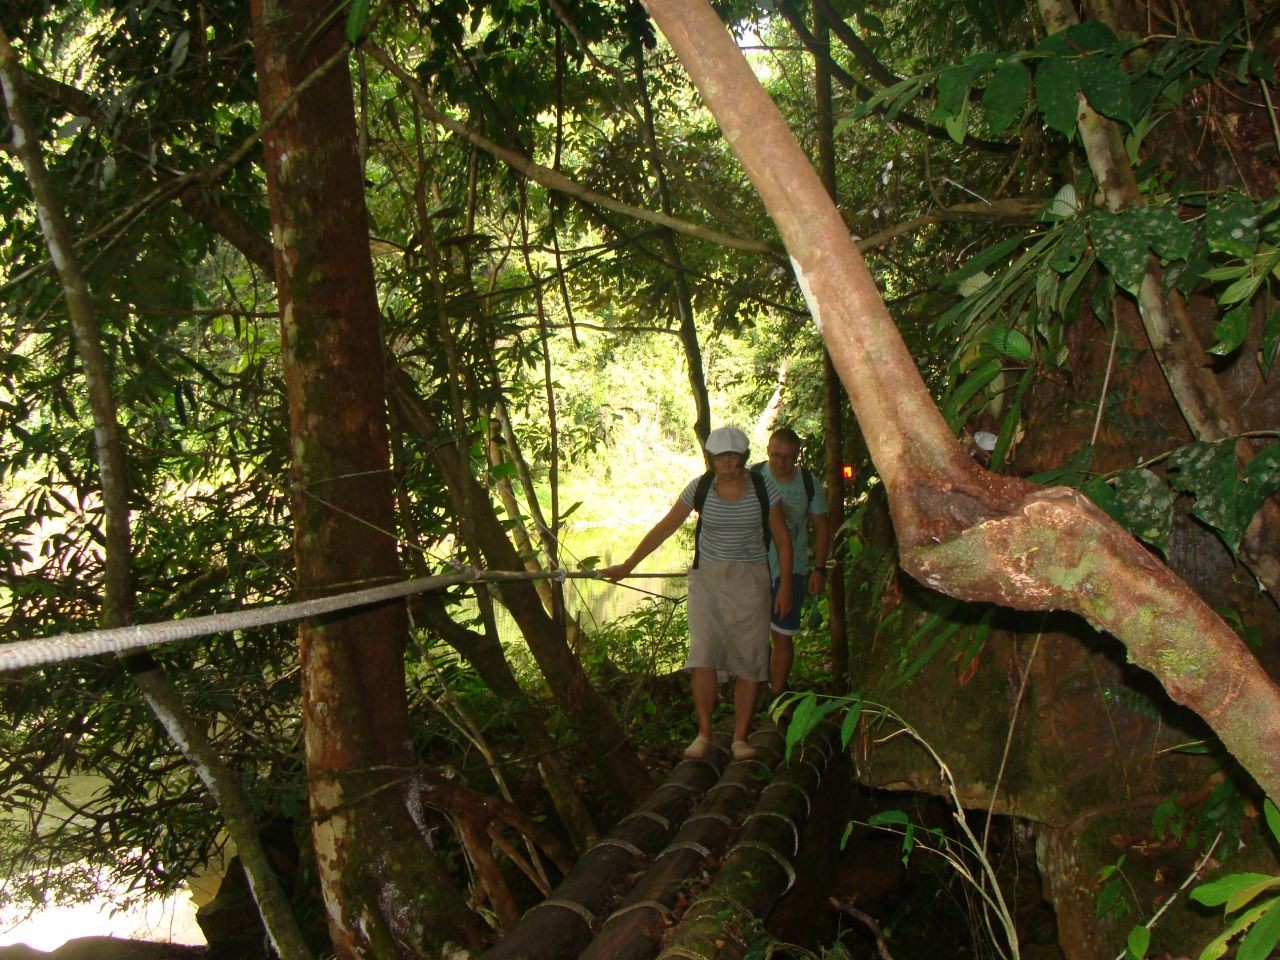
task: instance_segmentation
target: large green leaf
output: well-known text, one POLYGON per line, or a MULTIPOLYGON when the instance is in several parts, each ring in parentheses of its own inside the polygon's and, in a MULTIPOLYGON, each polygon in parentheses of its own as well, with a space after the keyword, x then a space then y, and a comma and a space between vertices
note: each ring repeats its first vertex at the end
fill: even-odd
POLYGON ((1215 529, 1234 554, 1249 523, 1266 498, 1280 485, 1280 444, 1272 444, 1260 451, 1241 474, 1236 468, 1235 440, 1229 439, 1216 443, 1196 442, 1174 451, 1169 460, 1170 482, 1174 489, 1192 494, 1195 498, 1192 513, 1215 529))
POLYGON ((1095 211, 1089 218, 1090 231, 1098 257, 1120 287, 1135 295, 1146 271, 1148 254, 1148 242, 1135 211, 1130 210, 1116 214, 1105 211, 1095 211))
POLYGON ((1099 113, 1106 117, 1128 124, 1131 120, 1130 81, 1128 76, 1114 57, 1098 54, 1083 58, 1076 65, 1077 74, 1082 88, 1091 105, 1099 113))
POLYGON ((1023 64, 1015 60, 1006 60, 998 66, 984 90, 982 101, 990 131, 993 136, 998 135, 1020 116, 1025 106, 1030 86, 1030 74, 1023 64))
POLYGON ((1170 205, 1149 205, 1138 208, 1134 211, 1134 217, 1152 249, 1161 257, 1167 260, 1185 260, 1191 251, 1194 234, 1193 229, 1180 219, 1174 207, 1170 205))
MULTIPOLYGON (((1275 899, 1268 910, 1258 920, 1241 941, 1237 951, 1237 960, 1265 960, 1280 941, 1280 899, 1275 899)), ((1279 884, 1280 878, 1276 878, 1279 884)))
POLYGON ((997 326, 989 329, 987 335, 987 341, 998 353, 1016 360, 1029 361, 1032 356, 1032 347, 1028 338, 1019 330, 1012 328, 997 326))
POLYGON ((1068 223, 1062 230, 1061 239, 1049 259, 1050 265, 1061 274, 1072 271, 1079 262, 1086 248, 1086 235, 1084 221, 1077 219, 1068 223))
POLYGON ((1172 511, 1175 495, 1166 482, 1147 468, 1135 468, 1121 473, 1115 478, 1113 487, 1118 505, 1118 521, 1137 538, 1159 549, 1161 553, 1167 555, 1168 541, 1172 523, 1172 511))
POLYGON ((1206 213, 1206 234, 1209 247, 1213 250, 1246 259, 1252 257, 1258 243, 1258 218, 1255 206, 1248 198, 1235 194, 1216 198, 1210 204, 1206 213))
POLYGON ((1077 92, 1079 85, 1075 62, 1059 57, 1048 57, 1040 62, 1036 70, 1036 102, 1048 126, 1070 139, 1074 135, 1078 105, 1077 92))
POLYGON ((1045 38, 1037 47, 1037 52, 1050 53, 1065 57, 1091 52, 1105 52, 1120 56, 1125 50, 1126 45, 1109 27, 1097 20, 1086 20, 1072 25, 1045 38))

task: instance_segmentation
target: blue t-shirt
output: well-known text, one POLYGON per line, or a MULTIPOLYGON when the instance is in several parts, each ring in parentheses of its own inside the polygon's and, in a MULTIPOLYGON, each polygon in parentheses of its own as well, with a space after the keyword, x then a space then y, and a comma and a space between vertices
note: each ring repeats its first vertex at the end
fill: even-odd
MULTIPOLYGON (((748 477, 745 493, 737 500, 727 501, 720 498, 714 480, 710 486, 701 513, 702 523, 697 549, 700 559, 706 561, 729 560, 750 563, 764 563, 766 559, 760 501, 756 494, 754 482, 748 477)), ((690 482, 680 494, 679 500, 692 508, 700 477, 690 482)), ((773 480, 766 475, 765 480, 770 508, 781 500, 781 493, 773 480)))
MULTIPOLYGON (((827 514, 828 506, 820 478, 814 476, 814 496, 810 502, 807 497, 801 468, 797 468, 795 475, 785 484, 779 481, 767 463, 760 473, 781 493, 784 514, 792 542, 793 572, 804 573, 808 565, 808 545, 809 515, 814 514, 827 514)), ((779 569, 776 549, 771 542, 768 552, 771 578, 778 579, 779 569)))

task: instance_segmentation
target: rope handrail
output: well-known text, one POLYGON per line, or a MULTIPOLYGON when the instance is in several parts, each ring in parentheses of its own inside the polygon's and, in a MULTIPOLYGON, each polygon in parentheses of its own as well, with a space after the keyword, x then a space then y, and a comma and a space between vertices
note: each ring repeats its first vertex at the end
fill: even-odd
MULTIPOLYGON (((419 578, 309 600, 263 604, 238 610, 174 620, 64 634, 0 644, 0 673, 110 653, 123 653, 178 640, 287 622, 396 599, 456 584, 540 580, 603 579, 599 571, 571 571, 564 569, 529 572, 466 570, 419 578)), ((684 572, 672 573, 634 573, 623 579, 659 578, 670 579, 686 576, 684 572)))

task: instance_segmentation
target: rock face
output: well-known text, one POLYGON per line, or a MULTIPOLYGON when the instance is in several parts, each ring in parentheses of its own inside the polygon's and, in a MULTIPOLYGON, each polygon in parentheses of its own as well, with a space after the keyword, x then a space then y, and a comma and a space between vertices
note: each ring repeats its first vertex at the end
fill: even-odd
POLYGON ((0 947, 0 960, 203 960, 207 956, 205 947, 129 940, 110 937, 86 937, 71 940, 51 953, 36 950, 25 945, 0 947))

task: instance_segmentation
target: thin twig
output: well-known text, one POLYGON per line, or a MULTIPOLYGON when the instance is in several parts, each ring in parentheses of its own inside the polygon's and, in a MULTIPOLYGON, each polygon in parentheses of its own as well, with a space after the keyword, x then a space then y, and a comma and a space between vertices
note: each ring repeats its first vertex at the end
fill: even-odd
MULTIPOLYGON (((1194 882, 1198 879, 1223 837, 1223 832, 1219 831, 1208 849, 1196 864, 1191 872, 1179 887, 1164 902, 1159 908, 1142 926, 1150 930, 1181 894, 1194 882)), ((1128 953, 1127 949, 1116 956, 1115 960, 1124 960, 1128 953)))
POLYGON ((882 960, 893 960, 881 928, 878 922, 875 918, 853 906, 850 902, 832 897, 828 901, 829 905, 838 911, 856 919, 868 927, 875 939, 878 953, 882 960))

